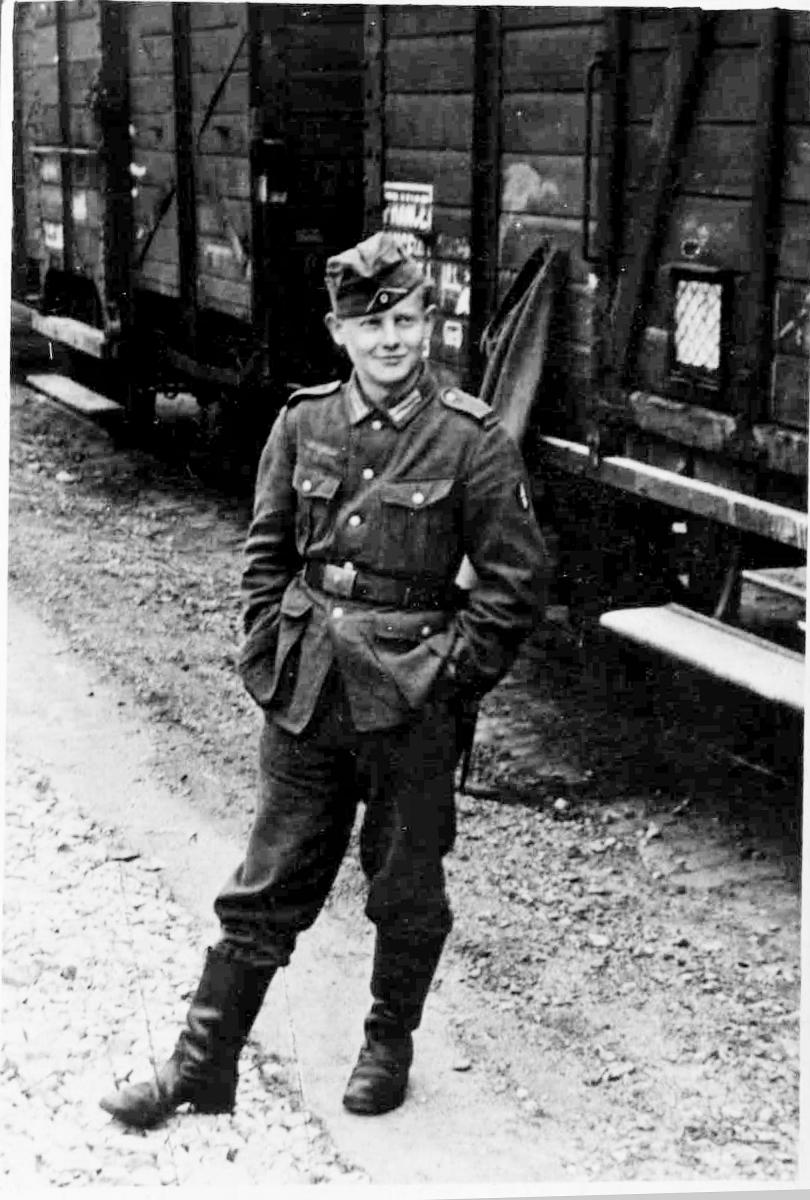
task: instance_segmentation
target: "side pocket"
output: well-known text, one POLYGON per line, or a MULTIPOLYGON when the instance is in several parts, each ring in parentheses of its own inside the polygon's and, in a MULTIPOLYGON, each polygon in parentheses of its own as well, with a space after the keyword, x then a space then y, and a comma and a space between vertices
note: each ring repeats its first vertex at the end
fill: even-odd
POLYGON ((239 669, 245 687, 254 700, 262 707, 268 707, 275 696, 285 661, 305 630, 312 607, 312 601, 304 592, 289 589, 284 595, 274 620, 268 619, 266 623, 260 621, 253 629, 247 639, 240 656, 239 669))

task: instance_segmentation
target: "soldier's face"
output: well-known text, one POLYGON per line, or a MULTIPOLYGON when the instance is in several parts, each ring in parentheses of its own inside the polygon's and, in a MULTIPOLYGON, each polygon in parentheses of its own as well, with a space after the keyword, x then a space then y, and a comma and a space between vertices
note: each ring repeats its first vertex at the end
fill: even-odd
POLYGON ((385 312, 361 317, 340 319, 331 314, 327 317, 327 323, 336 344, 343 347, 349 355, 363 390, 373 398, 399 390, 416 371, 422 360, 423 346, 431 331, 433 319, 433 307, 425 308, 423 289, 418 288, 385 312))

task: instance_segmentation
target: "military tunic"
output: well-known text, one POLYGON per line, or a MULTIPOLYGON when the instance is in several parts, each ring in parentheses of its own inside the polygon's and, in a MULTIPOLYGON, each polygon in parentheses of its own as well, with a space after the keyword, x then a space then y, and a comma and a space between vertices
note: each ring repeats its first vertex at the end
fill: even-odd
POLYGON ((441 388, 426 368, 414 388, 387 409, 371 405, 353 379, 297 393, 276 420, 259 465, 244 577, 246 639, 240 661, 243 682, 267 716, 260 749, 260 801, 244 860, 214 903, 226 939, 259 962, 286 963, 299 933, 318 916, 345 852, 358 800, 365 800, 360 856, 370 884, 366 912, 379 928, 372 987, 375 996, 397 995, 399 1008, 414 1027, 452 919, 444 885, 442 858, 453 845, 456 700, 486 693, 505 673, 543 602, 545 558, 520 454, 487 405, 458 390, 441 388), (453 582, 465 554, 475 567, 478 582, 462 604, 453 582))

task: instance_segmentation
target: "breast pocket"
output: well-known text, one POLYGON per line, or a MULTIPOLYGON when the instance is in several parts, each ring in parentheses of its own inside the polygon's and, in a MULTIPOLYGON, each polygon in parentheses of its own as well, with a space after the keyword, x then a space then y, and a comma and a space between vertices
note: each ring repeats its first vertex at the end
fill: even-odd
POLYGON ((457 506, 455 502, 453 477, 418 481, 412 480, 382 484, 380 493, 382 508, 383 542, 383 555, 394 560, 385 565, 401 568, 426 569, 432 574, 440 575, 445 573, 446 560, 456 556, 458 543, 457 506))
POLYGON ((314 542, 326 536, 331 527, 335 500, 341 484, 341 479, 338 475, 326 472, 322 466, 298 462, 294 470, 293 485, 297 495, 296 510, 296 533, 299 552, 303 552, 314 542))

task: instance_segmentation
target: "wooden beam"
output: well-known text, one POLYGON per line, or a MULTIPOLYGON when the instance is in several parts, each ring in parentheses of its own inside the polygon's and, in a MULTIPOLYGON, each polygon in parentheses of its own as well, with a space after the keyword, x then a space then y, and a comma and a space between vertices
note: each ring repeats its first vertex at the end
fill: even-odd
MULTIPOLYGON (((104 99, 99 112, 102 136, 104 180, 104 248, 105 302, 116 306, 122 332, 125 336, 131 329, 134 314, 131 281, 131 249, 134 243, 134 228, 132 196, 130 114, 128 55, 128 5, 102 0, 100 5, 101 45, 102 58, 100 71, 101 93, 104 99)), ((112 315, 107 307, 104 316, 105 326, 112 315)))
POLYGON ((708 42, 713 26, 714 14, 688 12, 677 14, 675 20, 681 24, 666 65, 666 86, 657 117, 653 123, 643 172, 644 186, 638 194, 633 214, 635 247, 631 260, 618 282, 612 316, 612 338, 611 371, 613 387, 618 388, 625 382, 636 343, 644 324, 645 306, 663 234, 664 218, 668 214, 677 179, 679 163, 697 105, 708 42))
POLYGON ((196 331, 198 306, 197 283, 197 233, 193 130, 192 125, 193 103, 191 84, 191 38, 189 4, 175 1, 172 5, 172 37, 175 122, 175 169, 177 210, 180 300, 184 315, 188 343, 193 348, 196 343, 196 331))
POLYGON ((382 220, 383 199, 385 130, 385 8, 381 5, 367 5, 364 10, 364 137, 363 146, 364 168, 364 236, 368 236, 380 229, 382 220))
POLYGON ((657 607, 624 609, 604 613, 600 619, 600 626, 641 646, 662 652, 734 685, 799 712, 804 710, 805 682, 805 661, 803 655, 746 631, 726 625, 715 619, 675 604, 657 607))
POLYGON ((605 456, 593 467, 588 445, 544 435, 538 441, 542 458, 549 464, 574 475, 578 474, 623 491, 802 550, 807 550, 808 513, 763 500, 713 484, 693 479, 623 456, 605 456))
POLYGON ((758 16, 764 26, 758 58, 758 90, 756 123, 752 158, 753 172, 749 230, 750 273, 744 284, 744 302, 740 309, 743 327, 739 330, 741 361, 732 378, 733 408, 752 424, 766 416, 771 389, 770 368, 773 352, 773 331, 774 292, 779 248, 781 191, 784 151, 784 102, 787 72, 786 12, 772 8, 758 16))
MULTIPOLYGON (((65 4, 58 3, 53 5, 56 28, 58 96, 58 113, 61 145, 69 147, 71 142, 70 119, 69 70, 67 35, 67 9, 65 4)), ((74 264, 74 226, 72 204, 72 187, 73 167, 71 154, 61 155, 60 168, 62 215, 62 264, 65 271, 72 271, 74 264)))
POLYGON ((484 365, 479 345, 482 334, 497 303, 499 256, 500 174, 500 106, 502 77, 501 60, 502 46, 500 9, 495 6, 483 5, 475 9, 471 203, 470 244, 470 308, 465 386, 476 392, 480 383, 484 365))
MULTIPOLYGON (((742 461, 746 460, 745 449, 740 440, 737 417, 726 413, 640 391, 633 391, 628 398, 629 414, 634 425, 644 431, 682 445, 742 461)), ((808 468, 808 434, 763 422, 750 429, 750 436, 763 468, 802 478, 806 477, 808 468)))

